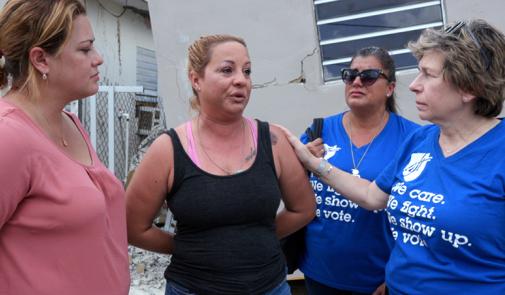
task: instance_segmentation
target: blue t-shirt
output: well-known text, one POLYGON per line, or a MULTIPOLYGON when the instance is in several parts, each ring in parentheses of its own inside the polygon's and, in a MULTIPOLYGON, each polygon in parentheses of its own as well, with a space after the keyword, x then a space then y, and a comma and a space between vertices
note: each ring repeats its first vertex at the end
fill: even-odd
POLYGON ((440 130, 436 125, 425 126, 410 136, 395 159, 376 180, 377 185, 385 192, 390 194, 387 211, 392 233, 396 240, 386 271, 386 281, 391 294, 505 294, 505 121, 501 123, 453 155, 446 158, 443 155, 438 142, 440 130))
MULTIPOLYGON (((311 175, 311 183, 315 194, 317 206, 316 217, 307 227, 306 236, 306 252, 302 260, 300 269, 308 277, 325 285, 338 289, 372 293, 384 280, 384 270, 393 242, 384 211, 369 211, 360 207, 339 194, 316 177, 311 175)), ((372 181, 393 158, 406 136, 420 126, 391 112, 389 119, 384 128, 372 143, 358 148, 353 145, 354 158, 356 164, 361 160, 359 166, 360 176, 372 181), (366 155, 362 157, 367 149, 366 155)), ((342 123, 343 113, 325 118, 322 136, 325 146, 325 158, 333 165, 349 173, 353 167, 350 146, 350 141, 342 123)), ((306 136, 302 136, 301 141, 307 142, 306 136)))

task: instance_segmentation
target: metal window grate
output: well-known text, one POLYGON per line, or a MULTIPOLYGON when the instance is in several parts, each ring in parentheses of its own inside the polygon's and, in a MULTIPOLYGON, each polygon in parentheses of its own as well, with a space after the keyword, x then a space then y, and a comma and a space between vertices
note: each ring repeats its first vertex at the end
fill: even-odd
POLYGON ((314 2, 314 8, 317 26, 323 74, 323 78, 325 82, 336 80, 340 77, 340 68, 348 67, 352 55, 360 48, 368 46, 378 46, 387 49, 395 61, 398 70, 413 68, 417 66, 417 62, 406 47, 408 42, 417 39, 422 30, 429 28, 437 28, 443 26, 444 20, 442 1, 410 0, 375 0, 365 1, 343 0, 319 0, 314 2))

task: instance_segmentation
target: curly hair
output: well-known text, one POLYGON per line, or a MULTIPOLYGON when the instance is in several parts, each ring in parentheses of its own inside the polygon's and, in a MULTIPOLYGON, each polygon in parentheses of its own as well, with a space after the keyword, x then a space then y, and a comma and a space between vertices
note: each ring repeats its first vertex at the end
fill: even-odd
POLYGON ((501 112, 505 95, 505 35, 485 21, 480 19, 456 22, 452 25, 440 30, 428 29, 423 32, 416 42, 409 42, 408 46, 419 61, 428 51, 435 50, 441 52, 444 56, 443 75, 444 79, 462 91, 475 95, 474 114, 486 117, 496 117, 501 112))

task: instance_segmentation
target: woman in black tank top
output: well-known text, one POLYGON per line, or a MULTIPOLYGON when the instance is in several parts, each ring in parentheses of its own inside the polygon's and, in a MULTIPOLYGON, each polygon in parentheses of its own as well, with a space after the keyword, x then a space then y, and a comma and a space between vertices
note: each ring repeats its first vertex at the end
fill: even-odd
POLYGON ((291 294, 286 280, 286 266, 278 240, 310 222, 315 213, 314 197, 304 170, 280 129, 265 122, 251 120, 242 116, 249 99, 251 90, 251 65, 245 42, 240 38, 227 35, 213 35, 200 38, 189 47, 189 77, 194 93, 191 104, 197 115, 188 122, 168 131, 154 142, 137 169, 127 190, 128 239, 131 244, 151 251, 172 254, 171 262, 165 273, 167 284, 166 294, 257 294, 280 295, 291 294), (176 235, 171 235, 153 226, 153 219, 165 200, 177 221, 176 235), (281 199, 285 205, 278 211, 281 199))

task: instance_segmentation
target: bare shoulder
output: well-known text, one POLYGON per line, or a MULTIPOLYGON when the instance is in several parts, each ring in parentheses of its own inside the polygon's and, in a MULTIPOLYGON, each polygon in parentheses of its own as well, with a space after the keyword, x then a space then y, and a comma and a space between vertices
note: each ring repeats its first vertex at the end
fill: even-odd
POLYGON ((149 149, 154 151, 155 152, 160 152, 172 150, 172 140, 170 136, 166 133, 163 133, 154 140, 149 149))
POLYGON ((143 157, 138 167, 137 167, 127 190, 127 197, 130 195, 141 196, 146 199, 158 197, 167 191, 171 186, 173 159, 173 149, 171 137, 168 134, 164 133, 154 140, 143 157))
POLYGON ((290 152, 294 152, 286 136, 285 132, 281 129, 280 125, 274 124, 269 124, 270 128, 270 134, 272 146, 274 151, 280 151, 281 153, 290 152))
POLYGON ((286 139, 284 134, 280 128, 274 124, 269 124, 270 135, 272 146, 282 145, 282 144, 286 142, 286 139))
MULTIPOLYGON (((167 150, 166 149, 168 148, 173 151, 172 144, 172 139, 170 135, 165 131, 154 141, 152 145, 155 149, 159 149, 159 148, 167 150)), ((173 128, 179 139, 183 145, 186 137, 186 123, 188 122, 185 122, 173 128)))
POLYGON ((171 164, 173 161, 173 149, 172 138, 166 133, 161 133, 152 143, 147 150, 140 163, 139 168, 148 167, 147 169, 141 169, 143 172, 152 173, 151 169, 155 169, 158 171, 163 170, 165 171, 170 170, 171 164))

